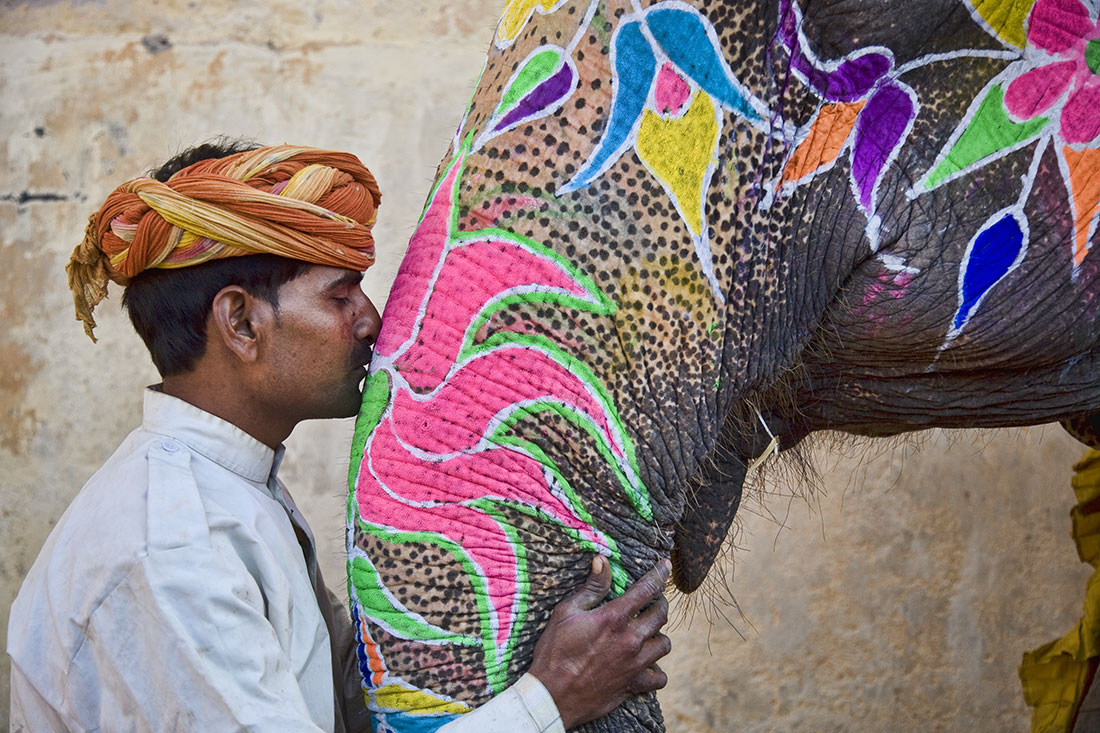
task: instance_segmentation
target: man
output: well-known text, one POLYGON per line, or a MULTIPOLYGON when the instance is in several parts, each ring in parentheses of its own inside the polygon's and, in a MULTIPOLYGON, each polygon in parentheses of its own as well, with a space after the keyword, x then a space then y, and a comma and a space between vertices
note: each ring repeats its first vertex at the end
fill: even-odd
MULTIPOLYGON (((8 641, 12 664, 12 718, 14 730, 367 730, 369 725, 358 683, 350 623, 340 602, 332 603, 319 572, 312 532, 276 475, 287 436, 301 420, 352 416, 358 411, 361 385, 381 319, 360 286, 362 273, 373 261, 372 226, 380 195, 371 173, 352 155, 292 146, 262 148, 204 145, 179 155, 154 174, 119 186, 93 218, 67 269, 79 319, 92 337, 94 307, 106 294, 108 279, 127 287, 122 301, 164 381, 146 391, 143 422, 78 494, 49 537, 12 607, 8 641)), ((597 557, 586 586, 558 606, 536 648, 531 671, 497 699, 445 727, 445 731, 557 731, 605 714, 629 695, 661 688, 666 679, 654 662, 668 652, 669 641, 659 630, 668 615, 662 592, 669 568, 664 561, 620 598, 598 607, 611 584, 607 562, 597 557)))

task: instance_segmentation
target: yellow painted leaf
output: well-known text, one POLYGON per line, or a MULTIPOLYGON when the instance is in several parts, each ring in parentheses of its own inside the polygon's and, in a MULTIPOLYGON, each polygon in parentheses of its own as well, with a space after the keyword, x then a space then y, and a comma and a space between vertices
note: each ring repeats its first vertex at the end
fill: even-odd
POLYGON ((976 12, 1002 40, 1022 50, 1026 44, 1026 20, 1036 0, 970 0, 970 3, 976 12))
POLYGON ((713 102, 708 94, 698 90, 686 114, 680 117, 666 120, 650 110, 645 111, 637 136, 636 150, 643 163, 662 183, 669 192, 690 231, 697 236, 703 232, 703 200, 712 165, 715 159, 720 129, 713 102))
POLYGON ((511 42, 519 35, 536 9, 545 14, 552 12, 565 4, 565 0, 509 0, 504 9, 497 30, 497 40, 503 43, 511 42))

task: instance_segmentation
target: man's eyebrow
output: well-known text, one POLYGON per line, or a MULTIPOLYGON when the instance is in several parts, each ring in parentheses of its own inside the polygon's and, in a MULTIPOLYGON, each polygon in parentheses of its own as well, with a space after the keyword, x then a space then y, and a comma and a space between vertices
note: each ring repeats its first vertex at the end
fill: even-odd
POLYGON ((359 285, 362 281, 364 273, 360 272, 347 272, 332 280, 327 286, 326 290, 334 290, 353 285, 359 285))

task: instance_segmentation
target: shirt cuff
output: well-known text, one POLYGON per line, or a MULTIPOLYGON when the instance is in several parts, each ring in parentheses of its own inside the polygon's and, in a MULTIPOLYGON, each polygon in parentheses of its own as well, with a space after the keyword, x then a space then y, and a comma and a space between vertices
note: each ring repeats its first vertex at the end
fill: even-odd
POLYGON ((531 717, 540 733, 565 733, 558 709, 551 695, 537 678, 526 672, 513 686, 531 717))

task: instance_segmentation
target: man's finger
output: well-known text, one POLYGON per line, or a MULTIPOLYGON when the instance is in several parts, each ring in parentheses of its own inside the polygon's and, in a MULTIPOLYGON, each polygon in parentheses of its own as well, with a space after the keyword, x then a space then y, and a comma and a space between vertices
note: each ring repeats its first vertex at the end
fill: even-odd
POLYGON ((646 606, 663 593, 669 577, 671 565, 667 559, 661 559, 655 567, 636 582, 621 596, 608 604, 614 613, 621 613, 627 619, 632 618, 646 606))
POLYGON ((635 660, 639 666, 649 667, 654 665, 661 658, 667 655, 671 650, 671 640, 665 634, 657 634, 646 640, 642 646, 635 660))
POLYGON ((641 613, 634 619, 633 624, 636 631, 642 638, 648 638, 656 634, 659 630, 668 620, 668 609, 669 605, 667 599, 662 595, 655 600, 641 613))
POLYGON ((629 687, 631 694, 636 695, 663 689, 667 684, 667 676, 657 664, 652 664, 640 672, 631 683, 629 687))
POLYGON ((573 595, 568 601, 569 605, 580 610, 589 610, 595 608, 607 596, 611 586, 611 575, 609 563, 605 558, 598 554, 593 556, 590 573, 585 582, 584 586, 573 595))

